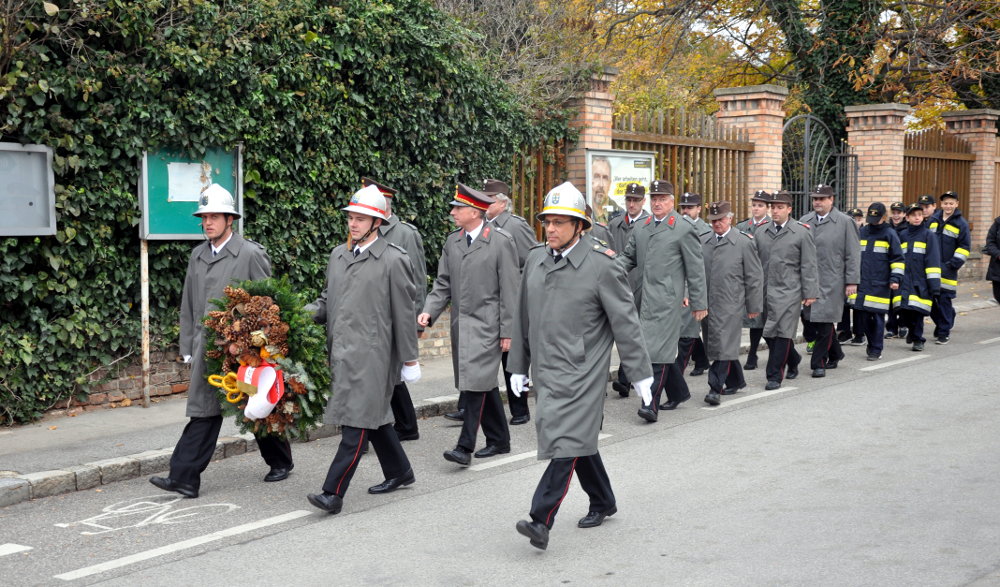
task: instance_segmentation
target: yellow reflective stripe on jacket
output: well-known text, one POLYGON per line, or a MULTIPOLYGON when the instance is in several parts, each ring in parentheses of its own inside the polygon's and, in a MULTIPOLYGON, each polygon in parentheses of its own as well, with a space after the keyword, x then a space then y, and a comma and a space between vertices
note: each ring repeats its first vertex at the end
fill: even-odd
POLYGON ((930 300, 921 298, 915 295, 910 294, 908 298, 908 306, 915 307, 930 311, 932 307, 932 301, 930 300))
POLYGON ((902 297, 898 295, 892 298, 892 302, 893 306, 896 306, 900 304, 902 297))
POLYGON ((890 302, 889 298, 884 298, 865 294, 864 299, 863 306, 875 309, 888 310, 890 302))
POLYGON ((927 244, 924 242, 915 241, 913 244, 914 247, 912 252, 922 254, 926 254, 926 250, 927 244))
POLYGON ((848 295, 847 299, 852 302, 856 300, 857 296, 856 292, 855 294, 848 295))
POLYGON ((941 278, 941 271, 939 267, 925 267, 925 274, 926 278, 941 278))
POLYGON ((954 252, 954 257, 956 257, 964 260, 968 258, 969 252, 967 249, 961 248, 957 248, 954 252))
POLYGON ((957 237, 960 232, 959 228, 952 225, 945 224, 944 229, 950 235, 948 236, 953 236, 957 237))
POLYGON ((861 241, 860 239, 860 244, 863 248, 864 247, 866 246, 868 242, 866 239, 862 239, 861 241))
POLYGON ((905 273, 905 263, 901 262, 896 262, 890 264, 892 274, 901 274, 905 273))
POLYGON ((929 229, 933 231, 938 227, 938 223, 935 221, 936 222, 932 222, 929 226, 929 229))
POLYGON ((941 288, 945 290, 952 291, 957 291, 957 280, 948 279, 941 277, 941 288))

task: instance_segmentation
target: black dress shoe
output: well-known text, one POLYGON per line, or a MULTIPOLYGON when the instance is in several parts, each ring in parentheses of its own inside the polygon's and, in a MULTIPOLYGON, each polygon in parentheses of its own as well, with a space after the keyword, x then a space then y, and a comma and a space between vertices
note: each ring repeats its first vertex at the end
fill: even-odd
POLYGON ((798 366, 793 367, 788 367, 786 373, 785 378, 791 380, 797 378, 799 373, 798 366))
POLYGON ((706 368, 696 367, 690 372, 689 376, 698 376, 702 375, 706 372, 706 368))
POLYGON ((588 528, 600 526, 603 523, 604 519, 611 516, 617 512, 617 506, 612 506, 603 512, 591 511, 584 517, 578 521, 578 527, 583 528, 588 528))
POLYGON ((510 453, 510 446, 488 445, 473 454, 477 458, 486 458, 502 454, 510 453))
POLYGON ((532 546, 542 550, 546 550, 549 538, 549 529, 543 524, 536 522, 530 522, 526 520, 520 520, 516 525, 517 531, 522 535, 528 537, 532 546))
POLYGON ((411 468, 407 472, 400 476, 388 479, 377 485, 371 487, 367 490, 371 494, 381 494, 393 492, 402 486, 407 486, 415 482, 415 477, 411 468))
POLYGON ((513 416, 510 420, 510 425, 522 425, 528 423, 530 420, 530 415, 522 415, 518 416, 513 416))
POLYGON ((612 388, 619 393, 620 397, 628 397, 630 392, 630 388, 628 386, 617 381, 613 381, 612 384, 612 388))
POLYGON ((443 416, 447 419, 460 422, 464 421, 464 409, 461 409, 454 412, 447 413, 443 416))
POLYGON ((308 494, 307 499, 313 506, 332 514, 336 514, 341 511, 343 503, 343 498, 337 495, 324 492, 321 494, 308 494))
POLYGON ((198 490, 190 485, 177 482, 168 477, 153 476, 148 480, 155 486, 166 491, 176 492, 188 498, 198 498, 198 490))
POLYGON ((660 405, 660 409, 665 410, 675 410, 682 403, 690 399, 690 395, 680 400, 669 400, 663 404, 660 405))
POLYGON ((781 383, 777 381, 770 380, 768 380, 765 386, 765 390, 775 390, 781 387, 781 383))
POLYGON ((720 405, 721 402, 719 393, 711 392, 705 396, 704 401, 709 404, 715 406, 720 405))
POLYGON ((398 438, 401 442, 406 441, 411 441, 419 439, 419 432, 406 433, 398 431, 396 431, 398 438))
POLYGON ((281 481, 287 478, 290 472, 294 467, 294 465, 290 465, 286 468, 271 468, 268 474, 262 479, 266 482, 274 482, 281 481))
POLYGON ((747 384, 743 384, 738 387, 725 388, 721 391, 721 395, 734 395, 740 390, 745 388, 747 384))
POLYGON ((642 418, 647 421, 652 423, 657 421, 658 417, 657 413, 650 407, 643 406, 637 412, 638 416, 642 418))
POLYGON ((750 358, 744 363, 743 368, 745 370, 755 370, 757 367, 757 361, 756 357, 750 358))
POLYGON ((915 341, 912 345, 912 350, 916 352, 919 352, 924 350, 925 343, 920 341, 915 341))
POLYGON ((465 466, 468 466, 471 462, 471 454, 460 449, 456 448, 443 453, 444 458, 449 461, 465 466))
POLYGON ((817 368, 812 370, 812 372, 811 376, 815 378, 818 378, 825 377, 826 372, 824 368, 817 368))
POLYGON ((828 370, 834 369, 838 368, 839 360, 834 360, 832 361, 828 361, 825 368, 828 370))

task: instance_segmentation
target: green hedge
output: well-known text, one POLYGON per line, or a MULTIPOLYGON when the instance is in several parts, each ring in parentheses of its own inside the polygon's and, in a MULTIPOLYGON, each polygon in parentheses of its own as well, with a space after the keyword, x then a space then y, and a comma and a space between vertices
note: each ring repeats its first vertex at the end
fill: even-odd
MULTIPOLYGON (((346 236, 341 208, 364 174, 380 178, 401 191, 395 211, 421 227, 432 270, 448 227, 447 202, 455 182, 509 174, 511 156, 520 146, 567 133, 565 116, 541 117, 528 112, 464 47, 470 33, 420 0, 343 0, 335 4, 314 0, 260 0, 242 3, 200 0, 57 0, 29 3, 27 11, 9 20, 22 28, 9 31, 18 49, 0 56, 0 140, 44 144, 53 148, 59 233, 54 237, 0 237, 0 423, 30 422, 55 403, 87 392, 87 374, 120 358, 138 355, 140 328, 137 175, 142 151, 168 146, 198 156, 206 147, 244 145, 246 234, 267 246, 275 271, 312 296, 320 289, 328 251, 346 236)), ((155 347, 165 347, 176 342, 180 287, 192 242, 153 242, 150 247, 151 317, 155 347)))

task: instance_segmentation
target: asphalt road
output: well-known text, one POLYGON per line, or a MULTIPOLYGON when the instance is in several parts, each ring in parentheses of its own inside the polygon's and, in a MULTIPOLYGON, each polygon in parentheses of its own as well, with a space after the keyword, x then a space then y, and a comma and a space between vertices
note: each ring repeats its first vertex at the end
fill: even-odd
POLYGON ((526 517, 532 493, 545 465, 533 459, 534 427, 514 427, 511 458, 478 460, 466 471, 440 458, 457 438, 459 428, 438 417, 422 422, 420 441, 405 443, 418 482, 389 496, 369 496, 364 490, 383 479, 373 455, 363 460, 339 515, 331 516, 310 507, 304 495, 318 491, 339 438, 330 438, 295 446, 296 469, 286 482, 260 483, 267 466, 253 453, 213 463, 204 476, 200 499, 184 501, 139 479, 0 509, 0 580, 3 584, 228 585, 505 585, 527 583, 546 585, 1000 585, 1000 405, 997 388, 1000 309, 978 311, 945 346, 929 344, 925 353, 913 353, 901 341, 889 341, 881 363, 865 362, 863 347, 848 347, 848 359, 823 379, 808 378, 808 370, 775 393, 763 393, 763 371, 749 372, 749 388, 712 410, 703 401, 705 377, 689 378, 695 398, 653 425, 636 417, 637 400, 609 396, 601 452, 617 495, 619 513, 595 529, 578 529, 575 521, 587 512, 586 496, 575 481, 557 517, 548 551, 534 549, 513 529, 516 521, 526 517))

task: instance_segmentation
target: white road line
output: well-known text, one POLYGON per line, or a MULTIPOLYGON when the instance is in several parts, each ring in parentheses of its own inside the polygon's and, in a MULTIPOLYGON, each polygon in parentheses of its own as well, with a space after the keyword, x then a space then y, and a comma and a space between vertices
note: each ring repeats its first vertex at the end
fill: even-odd
POLYGON ((436 403, 454 400, 458 399, 459 395, 457 393, 452 395, 448 395, 429 398, 424 399, 421 401, 427 402, 436 403))
POLYGON ((218 540, 311 515, 316 512, 300 510, 291 512, 227 529, 157 548, 87 567, 54 576, 54 578, 70 581, 122 567, 146 560, 187 549, 218 540))
MULTIPOLYGON (((481 471, 519 461, 537 457, 537 451, 529 451, 531 452, 522 453, 505 457, 500 459, 492 460, 479 464, 468 467, 468 470, 475 471, 481 471)), ((610 437, 613 435, 601 433, 597 439, 602 440, 610 437)))
POLYGON ((1000 337, 996 337, 998 338, 994 338, 981 341, 976 344, 989 344, 994 343, 1000 341, 1000 337))
POLYGON ((721 406, 702 407, 703 410, 716 410, 720 408, 749 402, 760 398, 778 394, 799 389, 796 387, 784 387, 774 390, 766 391, 743 397, 738 399, 730 400, 723 399, 721 406))
POLYGON ((4 556, 21 552, 23 552, 34 549, 33 547, 20 545, 11 543, 7 543, 3 544, 0 544, 0 556, 4 556))
POLYGON ((914 361, 922 359, 930 358, 931 355, 923 353, 919 353, 911 357, 882 363, 859 369, 859 371, 865 372, 878 370, 889 367, 914 361))

